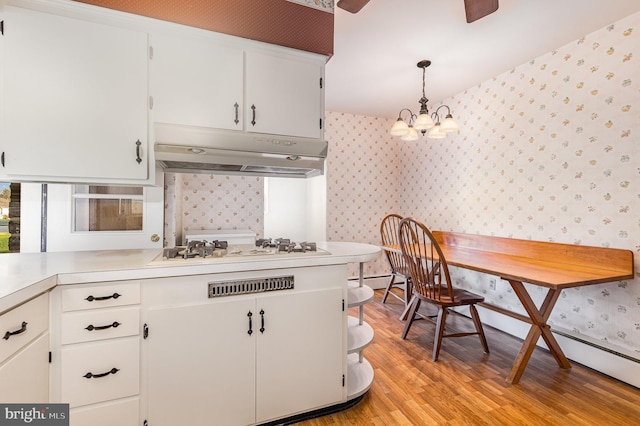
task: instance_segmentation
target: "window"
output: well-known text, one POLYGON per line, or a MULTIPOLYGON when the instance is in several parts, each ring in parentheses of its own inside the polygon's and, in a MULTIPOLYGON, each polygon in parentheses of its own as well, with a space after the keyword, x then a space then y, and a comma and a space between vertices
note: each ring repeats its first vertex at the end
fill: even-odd
POLYGON ((69 251, 162 248, 163 241, 164 193, 163 186, 142 187, 133 186, 72 184, 48 184, 47 211, 45 220, 46 236, 46 251, 69 251))
POLYGON ((16 183, 0 182, 0 253, 19 252, 20 250, 19 226, 20 220, 20 184, 16 183))
POLYGON ((143 231, 143 208, 144 196, 142 187, 101 186, 85 185, 75 185, 72 197, 74 205, 73 212, 73 232, 79 232, 88 231, 93 232, 116 231, 143 231))

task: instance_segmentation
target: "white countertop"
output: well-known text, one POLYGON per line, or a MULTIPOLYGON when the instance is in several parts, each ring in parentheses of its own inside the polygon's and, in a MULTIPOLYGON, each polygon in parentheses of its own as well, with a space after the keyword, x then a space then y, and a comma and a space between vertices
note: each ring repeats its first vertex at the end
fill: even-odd
POLYGON ((152 262, 162 252, 156 249, 38 253, 12 253, 0 255, 0 314, 58 285, 65 285, 94 282, 127 280, 243 271, 365 262, 374 260, 380 255, 381 249, 374 245, 346 242, 318 243, 318 247, 331 253, 327 255, 299 255, 295 253, 278 255, 212 258, 199 262, 182 261, 152 262))

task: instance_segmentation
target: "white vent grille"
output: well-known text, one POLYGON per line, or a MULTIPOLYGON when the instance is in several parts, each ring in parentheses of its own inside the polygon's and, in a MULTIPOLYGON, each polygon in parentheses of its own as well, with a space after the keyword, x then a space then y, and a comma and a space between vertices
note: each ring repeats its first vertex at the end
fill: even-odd
POLYGON ((281 277, 276 277, 260 279, 217 282, 208 282, 208 298, 256 293, 292 289, 294 288, 294 276, 283 276, 281 277))

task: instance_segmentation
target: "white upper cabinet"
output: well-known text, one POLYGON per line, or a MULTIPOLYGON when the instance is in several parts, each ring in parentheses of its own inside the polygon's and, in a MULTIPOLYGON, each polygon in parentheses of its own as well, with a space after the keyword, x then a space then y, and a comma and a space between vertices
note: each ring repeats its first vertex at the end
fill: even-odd
POLYGON ((150 77, 151 95, 153 99, 152 117, 155 122, 178 124, 234 130, 243 130, 242 112, 243 96, 243 51, 222 46, 200 38, 191 38, 171 37, 163 35, 151 35, 152 55, 150 77))
POLYGON ((152 122, 199 126, 212 128, 313 138, 322 138, 322 120, 324 116, 324 90, 322 86, 325 57, 273 46, 264 49, 262 45, 235 39, 227 43, 217 38, 215 33, 195 32, 185 35, 151 34, 152 57, 150 64, 150 93, 153 100, 152 122))
POLYGON ((246 84, 245 123, 247 131, 304 137, 321 138, 324 114, 323 64, 269 53, 260 53, 251 51, 246 53, 246 84))
POLYGON ((148 136, 147 49, 147 33, 71 17, 6 6, 4 20, 4 131, 0 140, 0 152, 5 158, 0 174, 15 180, 78 182, 139 183, 150 178, 148 136))

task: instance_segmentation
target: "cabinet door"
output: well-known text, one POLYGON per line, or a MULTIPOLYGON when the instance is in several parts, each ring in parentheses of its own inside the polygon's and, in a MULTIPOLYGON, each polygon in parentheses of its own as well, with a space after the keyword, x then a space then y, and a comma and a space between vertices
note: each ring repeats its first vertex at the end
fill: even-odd
POLYGON ((245 127, 250 132, 269 133, 303 137, 318 138, 322 136, 320 121, 323 117, 322 105, 323 93, 321 86, 322 66, 314 63, 254 52, 246 52, 246 82, 245 127))
POLYGON ((224 47, 203 39, 190 39, 157 35, 153 35, 151 40, 153 55, 150 65, 150 89, 153 100, 152 116, 154 122, 178 124, 236 130, 242 130, 243 76, 243 50, 224 47))
POLYGON ((38 180, 90 182, 94 179, 117 182, 148 179, 147 112, 147 37, 144 33, 71 18, 6 6, 4 29, 5 55, 4 68, 4 111, 5 129, 0 148, 4 155, 5 173, 17 180, 38 180))
POLYGON ((303 411, 310 411, 316 408, 342 402, 344 389, 343 385, 344 335, 344 318, 346 314, 342 310, 342 288, 331 289, 264 296, 257 299, 256 308, 261 326, 261 312, 264 312, 264 332, 258 331, 258 346, 256 390, 256 421, 261 422, 303 411))
POLYGON ((148 421, 150 425, 163 426, 188 425, 192 426, 227 425, 244 425, 255 423, 255 334, 257 330, 254 298, 245 300, 217 302, 196 305, 150 309, 148 313, 149 328, 147 356, 148 421), (253 333, 248 335, 249 321, 247 313, 252 312, 253 333))
POLYGON ((48 361, 49 345, 49 334, 45 333, 16 354, 0 367, 0 402, 5 403, 48 403, 48 391, 49 365, 48 361))

